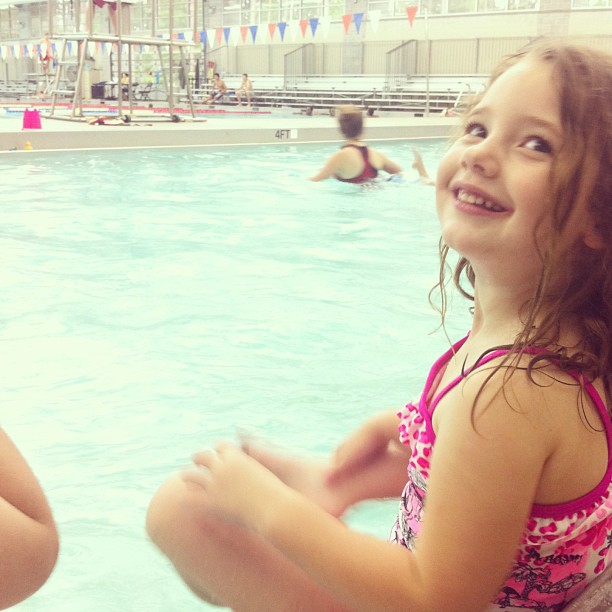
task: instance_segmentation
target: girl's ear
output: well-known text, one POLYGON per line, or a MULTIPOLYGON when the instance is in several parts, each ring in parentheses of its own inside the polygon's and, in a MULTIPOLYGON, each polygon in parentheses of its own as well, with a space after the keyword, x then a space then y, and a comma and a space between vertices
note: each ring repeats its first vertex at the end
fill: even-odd
POLYGON ((588 222, 585 233, 583 237, 584 244, 588 247, 592 249, 597 250, 603 249, 606 245, 604 240, 599 230, 596 227, 591 217, 588 222))

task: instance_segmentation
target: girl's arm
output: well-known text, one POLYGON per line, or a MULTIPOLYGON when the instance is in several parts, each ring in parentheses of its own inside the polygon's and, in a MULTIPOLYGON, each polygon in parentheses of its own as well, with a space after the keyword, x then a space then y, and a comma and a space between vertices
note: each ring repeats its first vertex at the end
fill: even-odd
POLYGON ((401 472, 401 479, 405 485, 407 463, 411 448, 400 443, 398 429, 399 421, 395 411, 388 410, 377 414, 370 418, 341 444, 332 457, 326 479, 331 484, 336 484, 352 478, 372 464, 381 461, 395 463, 395 458, 399 456, 402 467, 401 472))
POLYGON ((48 578, 56 562, 58 551, 58 536, 49 506, 42 490, 35 477, 17 448, 4 431, 0 430, 0 605, 2 609, 12 606, 28 597, 40 588, 48 578))
POLYGON ((241 449, 269 470, 285 484, 307 497, 335 517, 339 517, 351 506, 366 499, 399 497, 406 482, 406 470, 410 449, 398 441, 398 418, 393 411, 386 411, 371 418, 354 433, 349 436, 336 451, 329 462, 313 459, 292 456, 248 437, 242 437, 241 449))
POLYGON ((521 373, 513 377, 507 394, 501 393, 494 377, 477 404, 487 408, 476 412, 474 427, 471 410, 483 377, 475 375, 449 393, 438 405, 436 426, 437 440, 432 459, 424 523, 414 552, 351 530, 316 504, 285 485, 267 470, 232 445, 222 444, 216 453, 201 453, 195 460, 203 467, 183 476, 203 487, 211 507, 226 519, 235 520, 260 534, 351 610, 376 611, 436 611, 473 612, 484 609, 497 593, 513 561, 536 491, 542 469, 550 453, 550 421, 539 416, 546 389, 525 382, 521 373), (507 397, 513 397, 513 406, 508 405, 507 397))

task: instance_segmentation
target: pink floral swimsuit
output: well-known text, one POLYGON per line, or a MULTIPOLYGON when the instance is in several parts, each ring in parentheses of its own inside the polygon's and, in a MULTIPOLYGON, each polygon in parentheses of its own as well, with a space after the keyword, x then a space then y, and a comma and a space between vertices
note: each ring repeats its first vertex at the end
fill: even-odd
MULTIPOLYGON (((586 382, 586 391, 598 409, 607 434, 608 448, 608 468, 601 482, 588 494, 567 503, 551 505, 533 505, 512 570, 489 610, 512 608, 536 610, 540 612, 555 612, 561 610, 612 562, 612 424, 602 399, 592 386, 586 382)), ((440 358, 432 367, 419 400, 398 413, 401 442, 410 446, 412 451, 408 467, 408 480, 401 498, 398 517, 391 534, 391 540, 412 550, 420 531, 430 469, 430 460, 436 437, 432 423, 433 413, 440 400, 466 376, 457 378, 427 401, 441 373, 455 351, 465 342, 465 337, 440 358)), ((503 354, 507 351, 495 351, 482 358, 477 367, 503 354)))

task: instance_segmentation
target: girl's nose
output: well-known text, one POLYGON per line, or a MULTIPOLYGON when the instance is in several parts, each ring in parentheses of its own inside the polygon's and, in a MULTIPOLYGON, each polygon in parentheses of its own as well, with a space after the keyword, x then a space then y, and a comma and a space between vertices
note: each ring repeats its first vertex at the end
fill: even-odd
POLYGON ((467 147, 463 153, 461 161, 463 167, 488 178, 496 175, 499 170, 499 161, 493 149, 493 144, 487 139, 467 147))

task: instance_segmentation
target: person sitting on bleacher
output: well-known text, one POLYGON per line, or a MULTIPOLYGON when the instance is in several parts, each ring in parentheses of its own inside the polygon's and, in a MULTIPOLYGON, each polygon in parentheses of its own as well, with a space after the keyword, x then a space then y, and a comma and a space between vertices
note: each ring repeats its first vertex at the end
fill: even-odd
POLYGON ((219 102, 227 93, 227 88, 224 82, 220 77, 220 73, 214 73, 214 78, 213 76, 214 84, 213 90, 209 98, 205 102, 205 104, 210 104, 215 102, 219 102))
POLYGON ((242 81, 239 87, 235 93, 237 101, 237 105, 242 106, 242 94, 246 97, 247 104, 247 108, 251 108, 251 98, 253 87, 251 80, 248 77, 248 73, 243 73, 242 77, 242 81))

